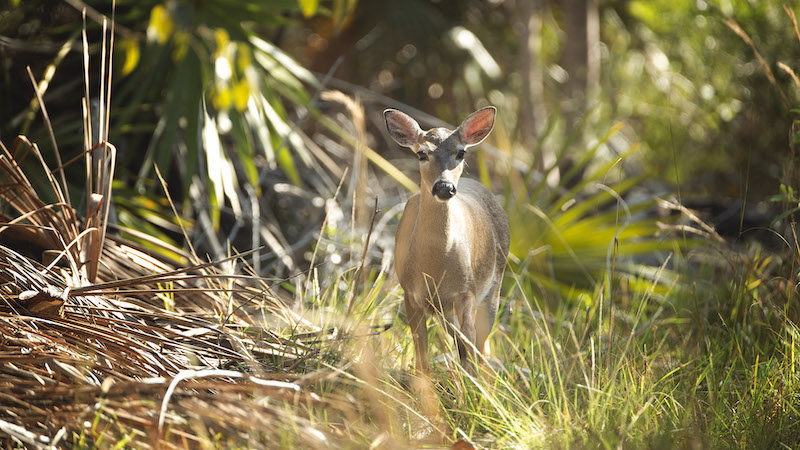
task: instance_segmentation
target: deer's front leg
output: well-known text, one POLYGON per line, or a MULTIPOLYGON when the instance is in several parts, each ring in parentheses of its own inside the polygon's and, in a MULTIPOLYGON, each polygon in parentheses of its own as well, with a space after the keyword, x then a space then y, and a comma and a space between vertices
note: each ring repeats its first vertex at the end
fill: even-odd
POLYGON ((462 366, 470 373, 474 374, 474 364, 478 363, 476 356, 476 328, 475 324, 476 318, 476 298, 473 292, 469 292, 463 298, 463 303, 456 305, 456 312, 460 328, 460 333, 457 333, 456 340, 462 366))
POLYGON ((407 292, 404 297, 407 317, 409 326, 413 337, 415 352, 415 361, 417 374, 429 374, 428 355, 427 349, 428 343, 427 329, 424 308, 412 299, 407 292))

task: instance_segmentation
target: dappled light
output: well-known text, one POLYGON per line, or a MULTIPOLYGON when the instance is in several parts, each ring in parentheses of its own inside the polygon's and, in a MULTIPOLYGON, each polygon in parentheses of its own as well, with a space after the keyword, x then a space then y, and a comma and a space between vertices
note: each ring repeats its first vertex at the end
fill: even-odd
POLYGON ((800 36, 797 4, 761 1, 441 0, 144 0, 8 0, 0 4, 0 443, 3 447, 156 448, 799 448, 800 330, 799 172, 800 36))

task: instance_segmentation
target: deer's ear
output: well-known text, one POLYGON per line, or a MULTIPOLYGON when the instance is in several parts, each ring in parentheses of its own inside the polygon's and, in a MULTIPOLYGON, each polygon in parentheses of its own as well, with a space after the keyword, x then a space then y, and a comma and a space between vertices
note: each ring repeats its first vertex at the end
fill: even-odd
POLYGON ((406 114, 398 110, 392 109, 386 109, 384 113, 387 129, 392 138, 401 146, 412 148, 418 144, 423 133, 418 123, 412 118, 406 114))
POLYGON ((480 109, 468 116, 461 124, 458 129, 459 134, 462 144, 466 147, 477 145, 487 137, 493 128, 496 111, 496 107, 491 106, 480 109))

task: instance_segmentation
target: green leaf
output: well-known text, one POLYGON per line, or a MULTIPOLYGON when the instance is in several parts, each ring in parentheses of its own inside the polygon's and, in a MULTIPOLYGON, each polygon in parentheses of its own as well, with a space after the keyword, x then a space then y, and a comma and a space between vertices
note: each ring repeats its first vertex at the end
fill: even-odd
POLYGON ((299 174, 291 154, 286 146, 282 146, 277 153, 277 162, 279 166, 295 186, 300 186, 301 182, 299 174))
POLYGON ((216 199, 222 204, 227 196, 236 217, 241 216, 241 208, 237 191, 238 183, 234 166, 224 151, 215 119, 209 116, 206 110, 204 112, 204 119, 201 134, 206 157, 208 176, 216 199))
POLYGON ((127 38, 120 41, 119 47, 124 51, 125 59, 121 73, 124 76, 132 72, 136 67, 140 59, 140 49, 138 41, 132 38, 127 38))
POLYGON ((233 125, 231 133, 234 139, 236 152, 238 157, 238 162, 240 163, 249 182, 254 186, 258 186, 258 171, 254 160, 253 139, 248 130, 255 128, 246 123, 242 115, 233 113, 230 117, 233 125))
POLYGON ((254 53, 258 60, 259 53, 268 56, 275 62, 272 64, 266 60, 259 61, 265 68, 268 72, 272 73, 272 71, 277 69, 277 66, 281 66, 290 72, 294 77, 307 83, 316 88, 320 86, 319 82, 312 72, 302 66, 291 57, 276 46, 266 41, 255 36, 250 36, 250 42, 258 51, 254 53))
POLYGON ((304 17, 309 18, 315 14, 318 7, 318 0, 298 0, 299 5, 304 17))

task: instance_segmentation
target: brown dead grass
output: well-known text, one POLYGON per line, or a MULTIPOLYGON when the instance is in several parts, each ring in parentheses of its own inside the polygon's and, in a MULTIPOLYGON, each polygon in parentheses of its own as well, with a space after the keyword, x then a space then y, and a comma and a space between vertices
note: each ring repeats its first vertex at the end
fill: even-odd
POLYGON ((4 207, 0 220, 0 436, 3 446, 21 444, 32 446, 112 445, 122 443, 139 448, 158 447, 192 447, 207 443, 228 444, 265 443, 290 429, 299 446, 328 446, 325 435, 313 428, 303 416, 304 406, 328 402, 305 388, 322 374, 299 375, 319 356, 319 346, 329 334, 302 322, 271 292, 267 281, 235 273, 237 258, 179 268, 151 251, 113 235, 106 239, 95 282, 89 284, 80 251, 82 222, 68 203, 44 203, 23 171, 19 146, 13 154, 3 146, 0 161, 0 201, 4 207), (271 317, 274 328, 265 326, 264 314, 271 317))

